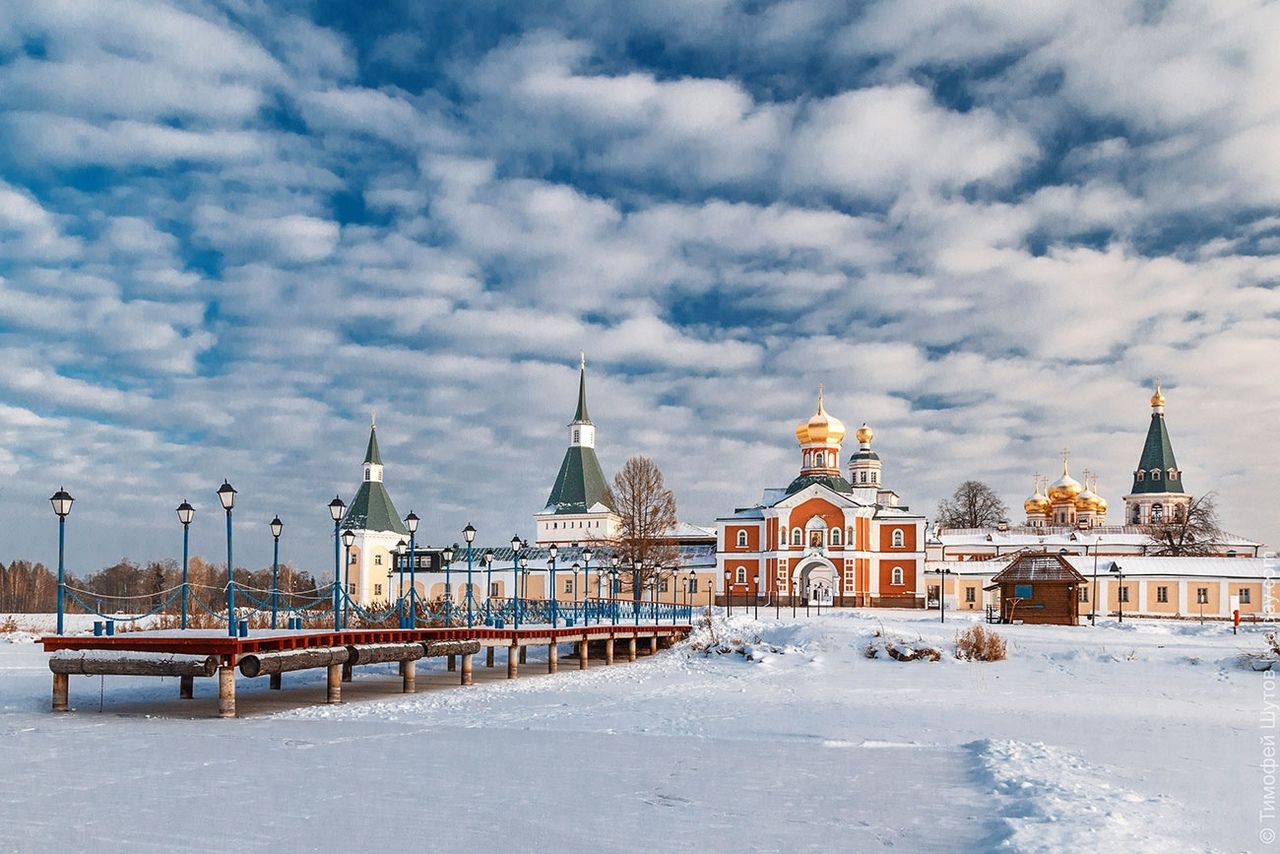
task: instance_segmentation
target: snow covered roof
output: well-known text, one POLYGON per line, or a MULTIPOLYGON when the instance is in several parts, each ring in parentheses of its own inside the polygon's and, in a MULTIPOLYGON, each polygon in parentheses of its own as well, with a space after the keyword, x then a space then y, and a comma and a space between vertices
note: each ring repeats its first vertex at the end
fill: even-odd
MULTIPOLYGON (((1119 564, 1125 577, 1166 577, 1235 579, 1257 581, 1270 579, 1280 582, 1280 559, 1266 558, 1103 556, 1097 558, 1097 568, 1099 576, 1108 575, 1112 561, 1119 564)), ((926 570, 927 574, 937 574, 941 568, 953 575, 975 577, 995 576, 1022 555, 1010 555, 991 560, 930 562, 926 570)), ((1078 572, 1085 576, 1092 577, 1095 561, 1094 556, 1062 556, 1078 572)))
POLYGON ((1020 556, 992 578, 992 583, 1017 582, 1027 582, 1066 581, 1078 583, 1084 580, 1080 573, 1069 562, 1058 555, 1042 554, 1020 556))
MULTIPOLYGON (((969 545, 978 546, 997 544, 1001 546, 1040 545, 1091 545, 1098 541, 1104 545, 1128 545, 1139 546, 1152 544, 1152 540, 1146 529, 1140 526, 1103 526, 1086 530, 1079 530, 1073 527, 1046 527, 1012 526, 1005 530, 993 528, 944 528, 930 535, 930 542, 951 546, 969 545)), ((1221 546, 1226 547, 1244 547, 1252 549, 1261 546, 1257 542, 1226 532, 1221 546)))

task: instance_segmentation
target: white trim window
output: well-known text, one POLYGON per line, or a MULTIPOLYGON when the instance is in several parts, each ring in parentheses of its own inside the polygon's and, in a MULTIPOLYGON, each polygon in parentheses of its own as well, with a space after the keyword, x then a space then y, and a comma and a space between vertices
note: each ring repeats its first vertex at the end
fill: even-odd
POLYGON ((894 567, 891 572, 891 585, 900 586, 904 584, 904 573, 902 567, 894 567))
POLYGON ((746 530, 742 529, 737 532, 736 539, 737 548, 745 548, 748 544, 748 535, 746 530))
POLYGON ((803 546, 803 530, 799 527, 794 527, 792 530, 792 545, 797 546, 803 546))
POLYGON ((747 580, 747 572, 746 568, 741 566, 737 568, 736 573, 735 583, 740 584, 745 584, 747 580))
POLYGON ((892 547, 896 548, 900 548, 904 547, 904 534, 903 530, 899 528, 894 530, 892 534, 892 547))

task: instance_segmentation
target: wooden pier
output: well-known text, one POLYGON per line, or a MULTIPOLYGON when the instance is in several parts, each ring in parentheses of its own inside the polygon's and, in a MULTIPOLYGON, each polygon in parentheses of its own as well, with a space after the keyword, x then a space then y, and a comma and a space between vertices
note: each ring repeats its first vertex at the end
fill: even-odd
POLYGON ((45 651, 54 653, 49 662, 53 677, 52 708, 55 713, 69 711, 69 676, 79 674, 178 677, 180 699, 192 699, 195 678, 218 678, 219 717, 236 717, 236 672, 246 678, 268 677, 271 690, 281 689, 283 673, 322 668, 327 671, 327 703, 340 703, 342 682, 351 682, 355 666, 398 661, 403 694, 416 692, 416 661, 429 657, 447 657, 447 671, 456 672, 461 661, 460 685, 473 683, 473 656, 485 650, 485 667, 495 667, 495 650, 504 649, 508 679, 517 679, 528 647, 546 646, 548 673, 558 672, 560 646, 571 644, 578 669, 588 669, 593 645, 608 666, 614 663, 618 642, 624 643, 627 660, 635 661, 642 640, 651 654, 689 635, 690 624, 603 625, 558 628, 542 625, 517 629, 485 627, 331 630, 257 630, 244 637, 232 637, 218 630, 146 631, 107 636, 47 636, 41 639, 45 651))

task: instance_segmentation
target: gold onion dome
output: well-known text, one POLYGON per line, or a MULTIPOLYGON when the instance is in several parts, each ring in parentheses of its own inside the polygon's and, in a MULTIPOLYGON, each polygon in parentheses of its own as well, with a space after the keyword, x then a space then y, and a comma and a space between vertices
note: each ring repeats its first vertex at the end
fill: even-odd
POLYGON ((1092 489, 1087 488, 1075 498, 1075 504, 1077 511, 1086 512, 1090 511, 1095 512, 1099 512, 1103 505, 1101 497, 1096 494, 1092 489))
POLYGON ((1151 407, 1163 407, 1166 402, 1166 398, 1159 383, 1157 383, 1153 394, 1150 400, 1151 407))
POLYGON ((1039 484, 1037 484, 1035 493, 1024 502, 1024 509, 1029 514, 1047 514, 1050 510, 1051 504, 1048 498, 1039 492, 1039 484))
POLYGON ((1063 474, 1059 479, 1050 485, 1048 492, 1048 497, 1054 504, 1072 501, 1085 490, 1081 483, 1070 476, 1064 463, 1063 474))
POLYGON ((874 437, 874 431, 864 422, 855 434, 857 441, 862 444, 870 444, 874 437))
POLYGON ((846 433, 846 427, 840 420, 825 413, 823 391, 820 386, 819 393, 817 411, 811 418, 797 426, 795 433, 800 445, 813 444, 840 444, 843 440, 846 433))

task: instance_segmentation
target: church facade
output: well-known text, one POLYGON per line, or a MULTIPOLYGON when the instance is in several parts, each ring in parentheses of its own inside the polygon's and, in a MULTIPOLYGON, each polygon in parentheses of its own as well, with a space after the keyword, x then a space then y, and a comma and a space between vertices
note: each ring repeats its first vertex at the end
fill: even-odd
POLYGON ((848 461, 849 479, 841 474, 840 461, 846 428, 840 420, 826 413, 823 393, 820 388, 816 413, 795 430, 800 454, 799 475, 786 488, 766 490, 761 502, 717 519, 717 570, 721 595, 739 601, 775 604, 811 603, 872 606, 923 607, 925 599, 924 554, 925 521, 923 515, 912 513, 882 481, 881 459, 871 448, 875 433, 864 423, 855 433, 859 445, 848 461))

